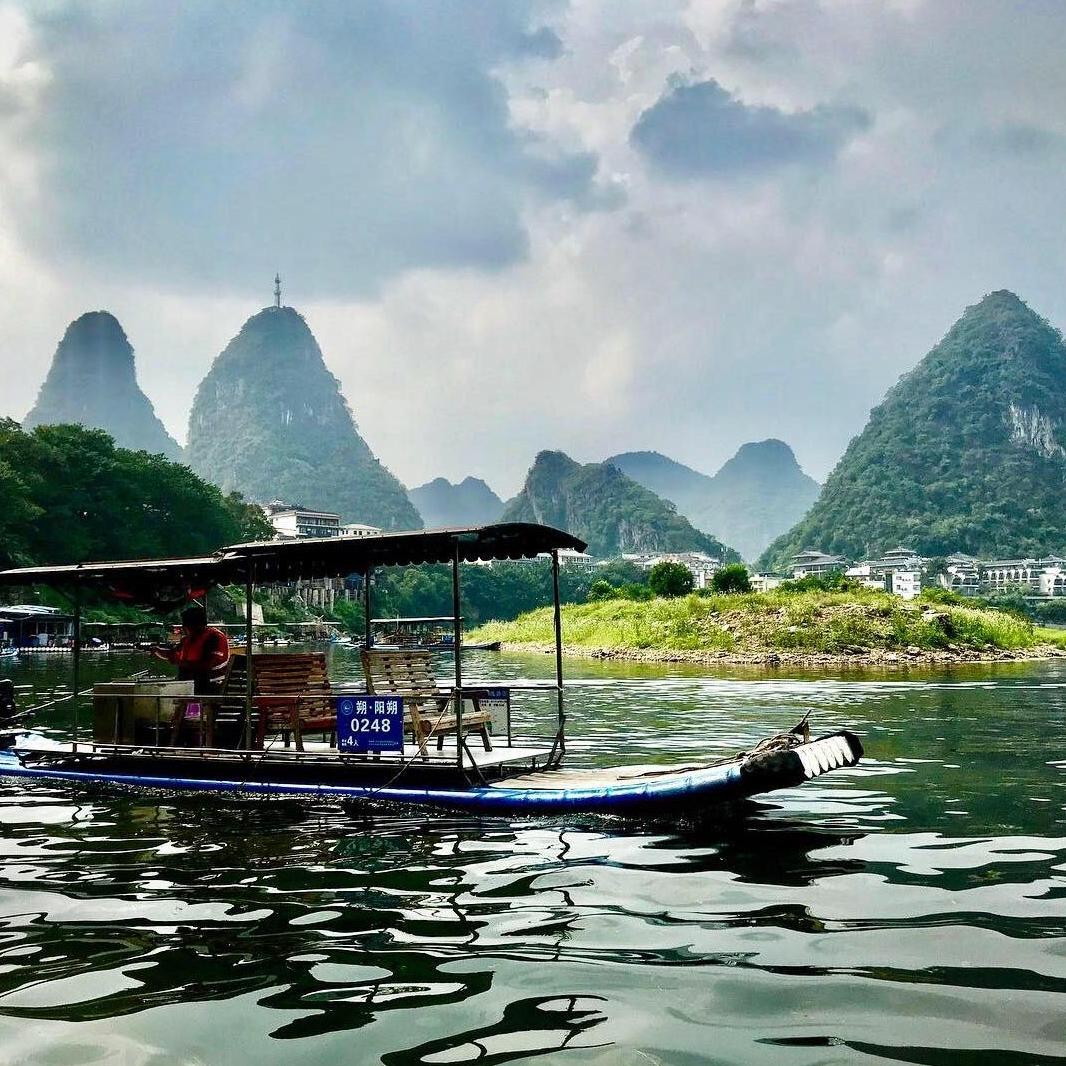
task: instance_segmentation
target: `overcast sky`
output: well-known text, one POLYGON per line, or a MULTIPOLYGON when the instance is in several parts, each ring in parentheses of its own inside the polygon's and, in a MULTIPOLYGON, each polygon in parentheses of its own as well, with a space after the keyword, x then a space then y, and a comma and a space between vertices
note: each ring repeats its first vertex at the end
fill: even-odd
POLYGON ((274 2, 0 2, 0 413, 20 418, 29 410, 66 323, 84 311, 106 307, 119 317, 136 351, 139 380, 173 435, 183 442, 190 399, 211 362, 249 315, 270 302, 274 270, 282 272, 285 301, 305 313, 372 449, 406 484, 478 474, 504 495, 515 492, 536 450, 557 447, 586 462, 623 450, 653 448, 711 473, 744 441, 781 436, 812 475, 823 479, 886 388, 938 340, 964 309, 992 289, 1011 288, 1057 326, 1066 326, 1066 4, 1056 0, 584 0, 549 2, 274 2))

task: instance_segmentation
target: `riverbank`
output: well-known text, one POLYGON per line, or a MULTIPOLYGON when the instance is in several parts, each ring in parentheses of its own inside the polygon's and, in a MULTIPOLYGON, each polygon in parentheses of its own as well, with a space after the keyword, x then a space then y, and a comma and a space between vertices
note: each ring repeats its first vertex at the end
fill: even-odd
MULTIPOLYGON (((622 598, 562 607, 564 652, 574 657, 644 661, 808 666, 938 664, 1066 657, 1066 632, 1040 629, 1010 613, 963 605, 909 601, 868 589, 860 592, 781 592, 683 597, 642 602, 622 598)), ((470 641, 500 640, 508 650, 541 652, 553 649, 552 609, 543 608, 506 623, 491 622, 468 634, 470 641)))

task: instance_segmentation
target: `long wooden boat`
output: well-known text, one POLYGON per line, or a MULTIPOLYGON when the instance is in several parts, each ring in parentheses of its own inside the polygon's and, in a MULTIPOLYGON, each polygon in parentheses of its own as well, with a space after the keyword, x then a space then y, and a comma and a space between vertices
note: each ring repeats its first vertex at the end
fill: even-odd
POLYGON ((119 562, 11 570, 0 573, 0 584, 72 587, 75 609, 70 736, 56 736, 38 716, 33 733, 12 699, 0 699, 0 776, 27 781, 191 791, 214 795, 278 796, 310 795, 346 801, 400 804, 487 814, 595 813, 634 816, 700 817, 724 803, 795 785, 859 761, 864 751, 857 737, 844 730, 811 739, 805 722, 731 757, 666 766, 564 767, 566 736, 558 551, 567 548, 584 551, 583 542, 561 531, 533 524, 513 523, 471 528, 236 545, 205 558, 119 562), (246 586, 246 647, 251 647, 253 588, 258 583, 358 574, 362 577, 365 617, 371 619, 372 575, 379 566, 451 562, 453 575, 453 648, 464 650, 459 603, 462 562, 542 556, 552 559, 555 618, 555 677, 550 683, 501 686, 464 680, 462 654, 451 656, 455 675, 444 685, 431 675, 429 651, 388 652, 376 647, 368 624, 362 653, 367 684, 337 688, 328 679, 324 653, 234 654, 222 693, 196 696, 191 683, 143 679, 100 684, 80 692, 80 602, 86 589, 168 609, 216 584, 246 586), (510 703, 533 692, 555 703, 555 728, 546 736, 516 737, 510 703), (93 727, 83 729, 81 707, 92 697, 93 727))
POLYGON ((75 757, 66 748, 48 749, 32 743, 0 752, 0 775, 25 779, 249 796, 310 796, 422 806, 487 814, 597 813, 630 816, 701 816, 711 807, 748 798, 759 793, 797 786, 834 769, 856 765, 864 751, 855 735, 842 731, 803 743, 787 744, 706 765, 640 765, 599 769, 525 768, 519 773, 477 783, 456 775, 416 769, 397 778, 395 766, 279 760, 214 759, 148 754, 125 758, 101 752, 75 757))

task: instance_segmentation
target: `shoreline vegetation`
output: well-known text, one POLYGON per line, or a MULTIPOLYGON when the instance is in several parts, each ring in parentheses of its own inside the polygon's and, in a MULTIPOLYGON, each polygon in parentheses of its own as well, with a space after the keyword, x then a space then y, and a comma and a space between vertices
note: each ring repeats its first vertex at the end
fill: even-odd
MULTIPOLYGON (((570 657, 749 665, 901 665, 927 663, 957 663, 1066 657, 1066 632, 1042 628, 1013 613, 992 608, 925 600, 905 601, 886 592, 871 590, 776 592, 698 595, 640 601, 619 598, 562 606, 564 653, 570 657)), ((467 634, 471 641, 501 641, 506 650, 540 652, 553 648, 552 608, 540 608, 508 622, 488 622, 467 634)))

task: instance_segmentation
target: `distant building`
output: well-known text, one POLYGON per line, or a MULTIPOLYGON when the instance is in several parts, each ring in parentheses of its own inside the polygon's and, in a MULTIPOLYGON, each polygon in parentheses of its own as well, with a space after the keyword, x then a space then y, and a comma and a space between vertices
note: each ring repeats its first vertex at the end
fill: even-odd
POLYGON ((807 549, 794 556, 791 563, 793 578, 798 580, 808 576, 816 576, 836 571, 844 571, 848 564, 843 557, 825 553, 817 549, 807 549))
POLYGON ((863 561, 848 569, 845 575, 861 582, 866 587, 888 591, 905 599, 914 599, 920 595, 927 561, 912 549, 904 547, 897 547, 886 552, 881 557, 863 561))
POLYGON ((981 591, 981 568, 976 558, 962 553, 954 553, 946 558, 946 570, 936 578, 942 587, 964 596, 978 596, 981 591))
POLYGON ((564 548, 559 550, 558 554, 560 567, 578 569, 591 572, 596 566, 596 559, 587 553, 564 548))
POLYGON ((915 570, 899 569, 894 571, 885 579, 889 582, 888 591, 904 599, 916 599, 922 592, 922 570, 915 570))
POLYGON ((721 560, 701 552, 688 551, 686 552, 662 552, 623 556, 627 561, 631 561, 643 569, 648 570, 663 562, 677 563, 685 566, 693 574, 694 588, 703 589, 710 587, 715 573, 721 568, 721 560))
MULTIPOLYGON (((354 523, 342 525, 338 514, 296 507, 277 501, 264 509, 278 539, 319 538, 342 536, 365 537, 380 535, 383 531, 378 527, 354 523)), ((309 607, 331 610, 337 598, 351 596, 355 583, 333 578, 318 578, 295 582, 285 587, 309 607)))
POLYGON ((73 642, 73 617, 57 608, 31 604, 0 607, 0 645, 26 647, 67 647, 73 642))
POLYGON ((784 579, 776 575, 765 573, 749 573, 749 581, 753 592, 768 592, 780 586, 784 579))
POLYGON ((1052 559, 1048 563, 1040 574, 1040 594, 1047 597, 1066 596, 1066 560, 1052 559))
POLYGON ((341 523, 339 514, 296 508, 289 508, 274 510, 266 509, 268 519, 275 530, 276 536, 287 539, 295 538, 340 536, 341 532, 341 523))
POLYGON ((1066 581, 1063 576, 1066 560, 1055 555, 1040 559, 1028 558, 993 560, 980 563, 980 578, 982 590, 993 592, 1021 587, 1027 594, 1041 596, 1066 595, 1066 581))
POLYGON ((355 523, 351 523, 340 526, 341 535, 351 537, 365 537, 382 535, 383 531, 382 528, 373 526, 355 523))
POLYGON ((845 569, 845 576, 867 588, 878 590, 886 590, 887 585, 883 574, 874 575, 871 563, 867 561, 858 563, 845 569))

